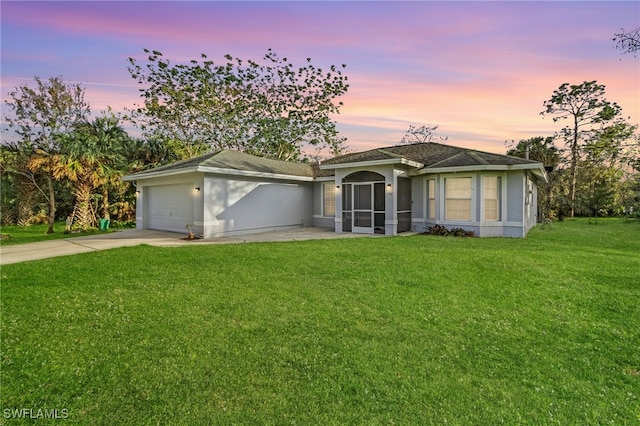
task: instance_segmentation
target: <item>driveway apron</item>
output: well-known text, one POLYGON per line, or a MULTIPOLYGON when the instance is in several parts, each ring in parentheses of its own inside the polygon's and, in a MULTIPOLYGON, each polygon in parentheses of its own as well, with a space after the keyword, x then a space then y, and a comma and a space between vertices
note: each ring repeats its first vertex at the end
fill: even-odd
POLYGON ((272 241, 297 241, 315 239, 350 238, 366 236, 349 233, 336 233, 332 230, 324 228, 305 227, 289 230, 275 231, 237 236, 202 239, 191 241, 186 240, 185 234, 150 230, 127 230, 95 235, 32 243, 0 246, 0 265, 4 265, 21 262, 109 249, 128 246, 134 246, 144 244, 163 247, 189 245, 242 243, 272 241))

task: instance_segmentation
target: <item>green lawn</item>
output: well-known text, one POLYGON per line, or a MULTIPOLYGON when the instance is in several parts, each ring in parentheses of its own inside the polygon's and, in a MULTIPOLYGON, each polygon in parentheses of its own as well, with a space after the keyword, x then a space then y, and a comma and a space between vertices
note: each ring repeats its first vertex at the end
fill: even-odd
POLYGON ((1 270, 2 343, 1 398, 4 419, 15 409, 65 410, 67 424, 182 424, 186 425, 267 424, 327 425, 331 424, 590 425, 640 423, 640 221, 600 220, 595 225, 579 219, 532 230, 526 239, 447 238, 427 236, 157 248, 140 246, 5 266, 1 270))
POLYGON ((48 224, 38 224, 27 226, 3 225, 0 229, 2 236, 1 244, 6 245, 21 244, 42 241, 54 240, 73 237, 90 235, 104 233, 112 230, 102 231, 98 229, 93 229, 79 233, 69 234, 64 233, 66 225, 64 221, 54 223, 54 234, 47 234, 48 224))

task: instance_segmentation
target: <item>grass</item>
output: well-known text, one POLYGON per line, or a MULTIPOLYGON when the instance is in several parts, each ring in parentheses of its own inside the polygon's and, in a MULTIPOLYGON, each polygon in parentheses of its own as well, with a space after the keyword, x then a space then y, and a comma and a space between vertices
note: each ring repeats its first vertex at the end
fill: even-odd
POLYGON ((139 246, 6 266, 2 268, 2 409, 66 409, 69 424, 461 424, 525 424, 540 425, 639 424, 640 410, 640 222, 600 219, 597 224, 572 219, 545 229, 535 228, 526 239, 462 239, 424 236, 165 248, 139 246))
POLYGON ((112 231, 115 224, 112 222, 109 230, 103 231, 97 229, 93 229, 79 233, 69 234, 65 234, 64 231, 66 225, 64 221, 54 223, 55 234, 47 234, 48 224, 36 224, 27 226, 7 225, 3 225, 0 229, 2 236, 1 244, 6 245, 21 244, 34 242, 45 241, 104 233, 112 231))

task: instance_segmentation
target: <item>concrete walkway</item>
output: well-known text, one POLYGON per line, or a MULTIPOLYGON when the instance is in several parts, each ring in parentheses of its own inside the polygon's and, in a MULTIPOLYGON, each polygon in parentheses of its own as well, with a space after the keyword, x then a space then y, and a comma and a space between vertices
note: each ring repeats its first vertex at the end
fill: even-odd
POLYGON ((290 230, 269 232, 228 237, 195 240, 189 241, 185 239, 186 235, 177 233, 149 230, 125 230, 103 234, 32 243, 0 246, 0 265, 4 265, 21 262, 109 249, 128 246, 134 246, 143 244, 165 247, 189 245, 242 243, 253 242, 280 241, 296 241, 316 239, 351 238, 364 237, 369 235, 345 233, 336 233, 332 230, 325 228, 306 227, 290 230))

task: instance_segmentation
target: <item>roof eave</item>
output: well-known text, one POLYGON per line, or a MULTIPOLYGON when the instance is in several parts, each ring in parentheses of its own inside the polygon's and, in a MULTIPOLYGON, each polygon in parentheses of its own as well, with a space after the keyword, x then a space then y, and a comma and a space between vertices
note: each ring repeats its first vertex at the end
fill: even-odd
POLYGON ((529 164, 501 165, 481 165, 461 166, 443 167, 429 168, 429 167, 416 171, 416 175, 439 173, 452 173, 478 171, 499 171, 522 170, 532 170, 534 174, 539 175, 546 181, 546 173, 544 170, 542 163, 531 163, 529 164))
POLYGON ((202 166, 188 168, 168 171, 148 172, 130 175, 122 177, 122 180, 131 182, 133 181, 149 179, 159 177, 163 177, 195 172, 230 175, 246 177, 252 177, 272 179, 290 180, 310 182, 315 179, 311 176, 305 176, 271 173, 248 171, 233 169, 222 168, 202 166))
POLYGON ((248 177, 254 177, 289 180, 304 181, 310 182, 314 180, 313 176, 305 176, 274 173, 260 172, 232 169, 221 168, 205 166, 199 166, 196 171, 206 173, 221 174, 248 177))
POLYGON ((175 175, 188 173, 197 172, 197 167, 189 167, 189 168, 161 171, 153 172, 155 171, 147 171, 129 175, 124 176, 120 179, 123 181, 131 182, 139 180, 148 179, 158 177, 162 177, 175 175))
POLYGON ((548 178, 548 174, 547 172, 541 164, 539 168, 533 169, 531 169, 532 174, 545 183, 549 182, 548 178))
POLYGON ((400 164, 405 165, 416 168, 420 168, 424 166, 424 164, 404 158, 393 158, 389 159, 368 161, 358 161, 345 163, 333 164, 328 164, 326 165, 322 164, 318 167, 323 170, 343 169, 348 168, 357 168, 373 166, 386 165, 400 164))

